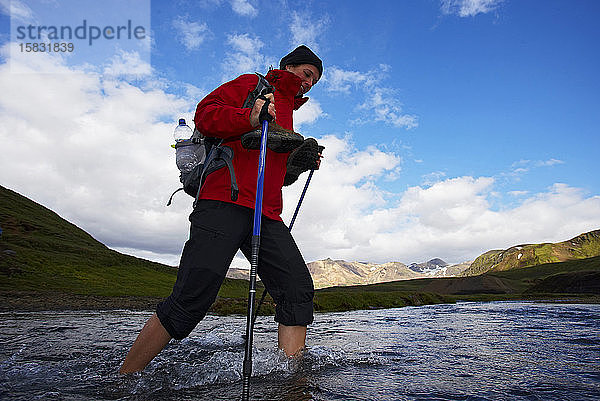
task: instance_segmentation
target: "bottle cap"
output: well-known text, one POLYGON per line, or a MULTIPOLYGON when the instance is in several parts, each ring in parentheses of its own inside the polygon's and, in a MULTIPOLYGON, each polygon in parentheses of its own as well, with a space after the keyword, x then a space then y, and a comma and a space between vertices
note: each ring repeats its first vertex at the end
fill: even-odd
POLYGON ((186 123, 185 119, 181 118, 180 120, 179 118, 179 125, 186 125, 186 123))

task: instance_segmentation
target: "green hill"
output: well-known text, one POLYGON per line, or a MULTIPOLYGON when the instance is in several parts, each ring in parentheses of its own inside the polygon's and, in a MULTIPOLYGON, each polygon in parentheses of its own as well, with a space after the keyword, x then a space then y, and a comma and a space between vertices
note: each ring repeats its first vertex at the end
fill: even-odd
POLYGON ((469 268, 462 272, 461 276, 469 276, 481 274, 492 271, 503 271, 528 267, 548 263, 554 263, 600 256, 600 230, 596 230, 590 232, 581 234, 569 240, 557 243, 528 244, 514 246, 504 250, 492 250, 485 253, 476 258, 469 268))
MULTIPOLYGON (((44 302, 41 306, 68 305, 74 308, 97 307, 121 304, 147 308, 158 300, 169 295, 176 276, 176 268, 123 254, 110 249, 76 226, 62 218, 54 212, 13 191, 0 186, 0 226, 3 231, 0 240, 0 291, 8 303, 17 303, 19 297, 34 302, 44 302)), ((227 279, 220 293, 220 297, 247 297, 247 281, 227 279)))

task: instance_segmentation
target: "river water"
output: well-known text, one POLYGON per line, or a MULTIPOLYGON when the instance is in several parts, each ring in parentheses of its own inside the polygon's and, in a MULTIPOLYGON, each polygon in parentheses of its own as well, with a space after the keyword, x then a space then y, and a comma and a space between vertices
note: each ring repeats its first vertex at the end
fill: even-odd
MULTIPOLYGON (((520 302, 494 302, 489 303, 465 303, 339 313, 316 314, 315 322, 309 329, 308 348, 303 360, 289 360, 276 351, 276 326, 271 317, 260 317, 256 324, 253 376, 251 383, 251 400, 600 400, 600 305, 551 304, 520 302)), ((116 373, 138 331, 152 313, 125 311, 79 311, 75 312, 0 313, 0 400, 235 400, 240 398, 245 316, 207 317, 186 340, 171 342, 143 373, 121 376, 116 373)))

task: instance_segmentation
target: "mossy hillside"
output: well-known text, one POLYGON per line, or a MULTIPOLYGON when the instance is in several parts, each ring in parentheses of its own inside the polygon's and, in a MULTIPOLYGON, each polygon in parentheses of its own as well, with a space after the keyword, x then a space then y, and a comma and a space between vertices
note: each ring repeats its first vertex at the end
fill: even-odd
POLYGON ((528 289, 525 293, 568 293, 591 294, 600 294, 600 271, 577 271, 579 272, 561 273, 550 276, 540 281, 528 289))
POLYGON ((565 245, 572 245, 571 250, 572 254, 578 258, 587 258, 595 256, 600 255, 600 229, 595 231, 589 232, 581 235, 569 241, 565 245))
POLYGON ((502 259, 503 255, 503 251, 499 250, 492 250, 486 252, 475 259, 471 265, 460 275, 462 276, 475 275, 482 274, 489 270, 491 266, 497 265, 502 259))
POLYGON ((520 293, 525 294, 593 294, 600 295, 600 256, 591 257, 591 258, 571 260, 563 262, 549 263, 525 268, 499 272, 490 272, 488 275, 512 280, 521 283, 520 289, 520 293))
POLYGON ((600 255, 600 230, 595 230, 578 236, 566 241, 554 243, 531 244, 514 246, 505 250, 497 250, 489 251, 479 256, 461 275, 466 276, 481 274, 491 271, 503 271, 515 269, 519 269, 542 264, 561 262, 572 260, 588 258, 600 255))
POLYGON ((600 271, 600 256, 590 257, 590 258, 570 260, 563 262, 557 262, 542 264, 525 268, 504 271, 490 272, 487 275, 519 281, 526 283, 533 283, 539 280, 556 274, 583 271, 600 271))
MULTIPOLYGON (((58 292, 68 294, 112 296, 141 296, 164 297, 169 294, 176 277, 176 268, 119 253, 110 249, 73 224, 65 220, 54 212, 13 191, 0 186, 0 226, 3 230, 0 240, 0 290, 7 291, 44 292, 58 292)), ((219 296, 228 297, 238 297, 247 292, 247 282, 240 280, 232 280, 226 279, 219 296)))

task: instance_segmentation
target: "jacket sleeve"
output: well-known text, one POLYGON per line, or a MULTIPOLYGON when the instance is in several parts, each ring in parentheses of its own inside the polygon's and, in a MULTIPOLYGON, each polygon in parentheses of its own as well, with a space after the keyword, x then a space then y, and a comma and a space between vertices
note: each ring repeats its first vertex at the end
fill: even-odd
POLYGON ((223 138, 231 138, 239 136, 254 129, 250 123, 250 108, 240 108, 248 95, 256 86, 258 79, 256 75, 250 74, 246 74, 222 85, 206 96, 197 106, 194 120, 196 128, 205 135, 223 138))

